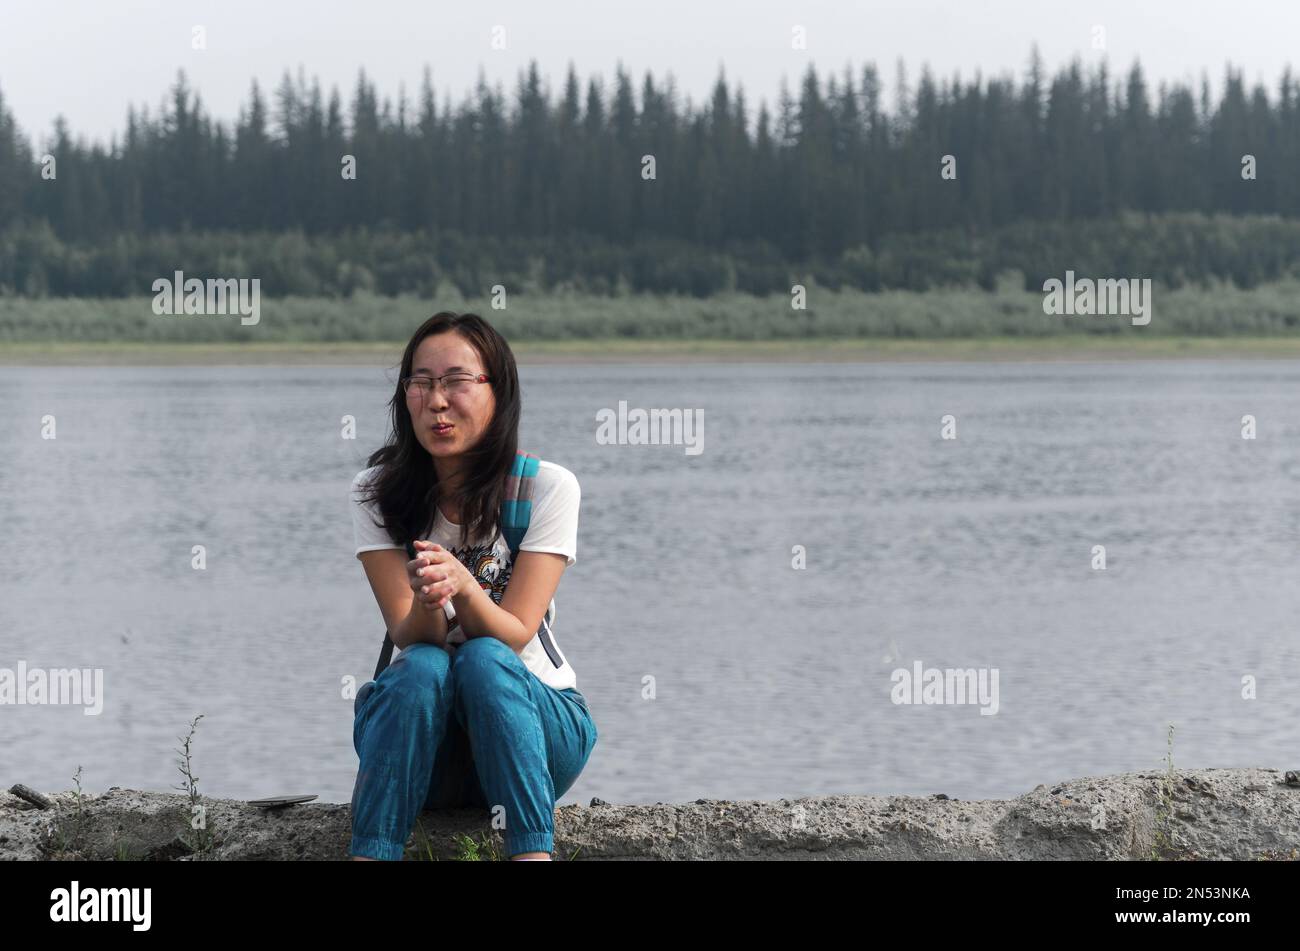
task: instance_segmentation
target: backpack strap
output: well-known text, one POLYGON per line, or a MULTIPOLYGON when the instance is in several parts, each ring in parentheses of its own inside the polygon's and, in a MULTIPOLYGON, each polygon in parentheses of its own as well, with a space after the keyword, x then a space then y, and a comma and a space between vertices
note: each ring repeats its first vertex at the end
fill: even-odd
POLYGON ((506 481, 506 488, 501 507, 500 519, 502 533, 510 549, 512 562, 516 557, 531 518, 533 491, 540 458, 528 451, 518 450, 506 481))
MULTIPOLYGON (((510 549, 512 562, 517 561, 518 552, 531 518, 533 492, 540 459, 530 452, 519 450, 507 479, 505 496, 501 508, 501 531, 510 549)), ((537 635, 552 664, 558 669, 563 663, 552 637, 550 627, 553 618, 549 606, 538 627, 537 635)))

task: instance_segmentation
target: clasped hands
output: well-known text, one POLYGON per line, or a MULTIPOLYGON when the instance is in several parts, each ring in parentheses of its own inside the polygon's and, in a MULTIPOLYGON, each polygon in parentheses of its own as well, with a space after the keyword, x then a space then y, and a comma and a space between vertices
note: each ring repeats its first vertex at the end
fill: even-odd
POLYGON ((413 544, 416 551, 416 558, 408 563, 408 576, 416 599, 427 611, 441 610, 447 602, 457 595, 472 589, 467 586, 478 584, 470 572, 453 554, 435 543, 417 539, 413 544))

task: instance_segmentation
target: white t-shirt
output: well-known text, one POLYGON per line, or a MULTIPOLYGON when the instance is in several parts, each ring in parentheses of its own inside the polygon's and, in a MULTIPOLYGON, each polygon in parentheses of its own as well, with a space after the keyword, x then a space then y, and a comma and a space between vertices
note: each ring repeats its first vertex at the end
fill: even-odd
MULTIPOLYGON (((541 459, 534 480, 530 521, 519 550, 565 554, 567 567, 576 563, 576 542, 580 495, 579 483, 571 470, 541 459)), ((499 605, 513 570, 509 546, 500 531, 490 545, 486 539, 471 539, 469 545, 460 547, 460 526, 449 521, 435 505, 434 522, 423 537, 452 552, 488 592, 493 601, 499 605)), ((519 655, 529 670, 555 689, 576 688, 576 675, 554 640, 555 601, 552 597, 540 631, 535 634, 519 655)), ((363 470, 354 477, 350 491, 357 558, 365 551, 396 549, 405 552, 405 544, 395 544, 381 526, 374 524, 379 518, 377 501, 362 503, 358 497, 369 493, 360 487, 377 475, 378 466, 363 470)), ((466 638, 454 617, 449 621, 448 648, 452 653, 466 638)))

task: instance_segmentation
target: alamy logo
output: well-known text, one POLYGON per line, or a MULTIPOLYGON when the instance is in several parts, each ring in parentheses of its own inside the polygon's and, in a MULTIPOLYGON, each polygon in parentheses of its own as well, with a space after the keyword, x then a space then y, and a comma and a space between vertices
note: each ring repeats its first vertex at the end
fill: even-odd
POLYGON ((91 888, 81 889, 77 880, 72 880, 70 888, 56 888, 51 893, 50 920, 56 922, 132 922, 134 931, 148 931, 151 925, 151 888, 91 888))
POLYGON ((1133 326, 1144 326, 1150 323, 1152 312, 1151 278, 1107 279, 1096 281, 1089 278, 1076 279, 1073 270, 1067 270, 1065 282, 1052 277, 1043 283, 1044 296, 1043 307, 1044 313, 1050 315, 1064 315, 1131 316, 1133 326))
POLYGON ((25 661, 19 661, 17 669, 0 668, 0 705, 46 704, 51 705, 81 705, 85 715, 99 715, 103 708, 103 668, 58 668, 52 669, 28 668, 25 661))
POLYGON ((260 279, 209 279, 205 281, 195 278, 185 278, 182 271, 175 271, 174 279, 160 278, 153 282, 152 290, 156 293, 151 307, 156 315, 240 315, 242 325, 254 325, 260 322, 260 279))
POLYGON ((896 704, 950 705, 961 704, 979 704, 981 715, 995 715, 999 708, 998 684, 999 668, 924 668, 919 660, 914 662, 912 669, 898 668, 891 673, 891 701, 896 704))
POLYGON ((649 410, 638 408, 628 409, 626 401, 619 400, 618 409, 602 408, 597 413, 596 442, 601 445, 617 444, 624 445, 685 445, 685 455, 695 455, 703 452, 703 409, 669 409, 653 408, 649 410))

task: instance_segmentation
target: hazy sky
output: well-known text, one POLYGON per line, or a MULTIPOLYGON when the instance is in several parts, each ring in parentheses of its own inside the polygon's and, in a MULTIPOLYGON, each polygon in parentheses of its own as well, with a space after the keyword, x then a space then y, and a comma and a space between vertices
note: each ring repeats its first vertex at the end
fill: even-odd
POLYGON ((1227 3, 1222 0, 883 0, 710 2, 706 0, 468 2, 240 0, 41 0, 0 0, 0 94, 29 138, 45 137, 56 114, 65 114, 74 132, 104 141, 123 128, 128 104, 148 103, 151 113, 182 67, 211 115, 234 119, 254 77, 270 93, 286 68, 340 87, 346 104, 359 67, 376 81, 381 95, 396 96, 401 81, 414 98, 425 63, 431 67, 440 106, 445 91, 457 105, 482 70, 493 85, 500 79, 512 95, 519 71, 535 58, 557 97, 570 60, 584 83, 590 74, 611 78, 618 61, 633 75, 637 90, 647 68, 660 80, 671 71, 681 96, 700 104, 721 71, 744 86, 753 118, 761 98, 773 105, 783 75, 794 91, 809 61, 822 73, 875 61, 888 87, 901 56, 913 80, 924 62, 941 76, 1023 72, 1032 43, 1037 43, 1050 70, 1077 54, 1088 64, 1104 56, 1116 71, 1139 58, 1151 79, 1197 80, 1204 69, 1216 88, 1227 61, 1244 69, 1247 80, 1274 86, 1300 36, 1300 2, 1227 3), (806 28, 807 50, 791 49, 793 26, 806 28), (192 27, 205 26, 207 49, 192 49, 192 27), (491 49, 493 26, 505 29, 506 50, 491 49), (1092 49, 1095 25, 1105 27, 1105 52, 1092 49))

